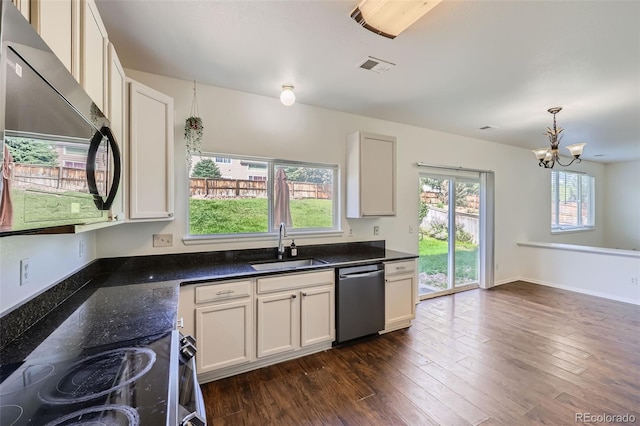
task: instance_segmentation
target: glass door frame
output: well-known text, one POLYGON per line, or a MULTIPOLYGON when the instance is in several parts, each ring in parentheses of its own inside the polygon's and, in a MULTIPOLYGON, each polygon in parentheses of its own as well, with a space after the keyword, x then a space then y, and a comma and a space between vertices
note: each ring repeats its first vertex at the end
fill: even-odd
MULTIPOLYGON (((455 230, 456 216, 455 205, 456 207, 456 184, 459 182, 466 182, 477 183, 479 187, 479 198, 483 192, 481 189, 481 180, 480 176, 462 176, 453 172, 442 174, 438 173, 420 172, 418 178, 418 183, 423 178, 440 179, 447 182, 448 198, 447 225, 449 230, 447 241, 448 245, 447 262, 447 288, 442 290, 424 294, 420 294, 419 289, 419 281, 416 287, 418 293, 417 300, 423 300, 478 288, 480 280, 480 240, 478 243, 478 252, 476 264, 477 272, 477 278, 475 282, 463 284, 456 284, 456 234, 455 230)), ((479 222, 483 220, 481 209, 479 212, 479 222)))

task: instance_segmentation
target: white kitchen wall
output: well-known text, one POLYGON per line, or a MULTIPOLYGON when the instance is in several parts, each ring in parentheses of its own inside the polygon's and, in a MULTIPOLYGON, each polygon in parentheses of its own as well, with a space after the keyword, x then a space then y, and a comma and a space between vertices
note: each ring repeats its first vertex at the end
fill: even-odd
POLYGON ((605 169, 604 200, 603 204, 606 211, 603 223, 605 232, 604 243, 605 247, 633 250, 640 250, 640 160, 627 162, 607 164, 605 169))
POLYGON ((16 236, 0 238, 0 317, 22 303, 43 292, 62 279, 70 275, 95 259, 96 255, 95 232, 88 232, 79 234, 63 235, 50 235, 16 236), (20 286, 20 259, 29 258, 30 276, 29 282, 25 285, 20 286), (82 255, 80 247, 82 243, 82 255))
MULTIPOLYGON (((398 140, 397 152, 398 214, 392 218, 366 219, 342 219, 343 236, 296 239, 299 245, 379 239, 386 239, 388 248, 416 253, 418 236, 408 231, 411 224, 415 229, 418 199, 417 195, 418 161, 442 165, 494 170, 496 178, 496 262, 499 267, 496 273, 496 282, 505 282, 518 277, 518 240, 552 241, 550 226, 549 171, 539 169, 532 153, 528 150, 351 114, 309 106, 297 102, 293 107, 285 107, 279 102, 277 86, 272 98, 198 84, 199 110, 204 122, 203 151, 339 164, 344 177, 345 145, 347 135, 358 130, 396 136, 398 140), (373 237, 373 225, 380 226, 380 236, 373 237), (347 236, 350 227, 354 237, 347 236)), ((105 257, 233 249, 276 246, 276 239, 253 241, 241 240, 186 246, 180 241, 187 231, 187 184, 183 132, 184 121, 190 114, 194 83, 127 69, 128 76, 174 98, 176 113, 175 120, 176 158, 175 173, 176 203, 175 220, 170 222, 123 225, 97 231, 97 256, 105 257), (152 248, 153 233, 173 233, 175 246, 169 248, 152 248)), ((584 236, 574 234, 552 239, 570 243, 583 239, 586 244, 601 244, 602 231, 598 230, 584 236)), ((603 164, 582 162, 579 170, 589 170, 602 180, 603 164)), ((298 90, 298 99, 303 99, 303 87, 298 90)))
MULTIPOLYGON (((604 243, 606 218, 617 198, 602 202, 609 189, 605 182, 605 165, 583 161, 570 169, 592 173, 597 179, 596 231, 552 236, 549 230, 550 210, 549 171, 538 168, 535 159, 529 150, 484 141, 300 104, 288 108, 280 104, 276 87, 272 98, 198 84, 199 109, 205 125, 203 151, 340 164, 344 176, 345 143, 347 134, 360 130, 396 136, 398 140, 398 216, 391 218, 342 220, 343 236, 297 238, 299 245, 356 241, 386 239, 388 248, 417 253, 417 233, 409 233, 409 226, 416 223, 418 161, 442 165, 494 170, 496 178, 496 283, 503 283, 522 277, 521 271, 537 270, 539 259, 529 258, 517 241, 532 241, 600 246, 604 243), (373 236, 373 225, 380 226, 380 236, 373 236), (351 227, 354 236, 347 236, 351 227)), ((175 169, 176 205, 175 220, 170 222, 132 223, 80 234, 9 237, 0 239, 0 316, 97 258, 276 246, 276 239, 253 241, 241 240, 186 246, 181 241, 187 230, 187 184, 183 132, 184 119, 189 115, 192 97, 192 83, 127 69, 127 75, 174 98, 176 111, 175 122, 175 169), (29 284, 21 287, 19 283, 20 258, 30 257, 33 274, 29 284), (153 233, 173 233, 175 246, 169 248, 152 248, 153 233), (78 256, 80 240, 85 245, 84 256, 78 256)), ((625 180, 631 171, 606 167, 617 179, 625 180)), ((344 182, 342 182, 342 202, 344 206, 344 182)), ((304 98, 299 89, 299 100, 304 98)))

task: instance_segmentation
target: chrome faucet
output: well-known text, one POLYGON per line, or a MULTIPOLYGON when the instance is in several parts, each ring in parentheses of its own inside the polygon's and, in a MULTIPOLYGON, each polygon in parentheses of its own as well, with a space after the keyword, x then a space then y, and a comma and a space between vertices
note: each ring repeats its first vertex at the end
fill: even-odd
POLYGON ((282 221, 279 227, 278 249, 278 260, 282 260, 285 250, 284 248, 283 237, 287 237, 286 225, 282 221))

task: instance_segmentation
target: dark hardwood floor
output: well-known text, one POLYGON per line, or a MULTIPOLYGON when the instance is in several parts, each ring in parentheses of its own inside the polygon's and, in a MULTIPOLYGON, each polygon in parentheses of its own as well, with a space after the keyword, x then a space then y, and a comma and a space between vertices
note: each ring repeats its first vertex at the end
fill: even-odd
POLYGON ((529 424, 566 425, 580 424, 575 413, 630 415, 625 418, 607 418, 608 422, 640 424, 640 307, 522 282, 514 282, 487 291, 474 290, 421 302, 417 307, 417 318, 411 328, 203 385, 208 422, 214 425, 295 425, 310 424, 349 425, 525 425, 529 424))

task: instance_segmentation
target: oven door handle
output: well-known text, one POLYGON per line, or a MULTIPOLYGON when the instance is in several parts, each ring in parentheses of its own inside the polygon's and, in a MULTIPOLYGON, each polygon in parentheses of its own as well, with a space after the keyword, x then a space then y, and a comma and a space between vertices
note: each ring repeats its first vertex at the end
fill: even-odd
POLYGON ((192 357, 189 361, 191 370, 193 375, 193 390, 195 394, 195 406, 196 411, 190 413, 183 418, 180 423, 180 426, 206 426, 206 414, 202 392, 199 384, 197 380, 197 374, 196 370, 195 357, 192 357))
POLYGON ((202 418, 198 412, 193 412, 188 415, 181 421, 180 426, 206 426, 206 421, 202 418))

